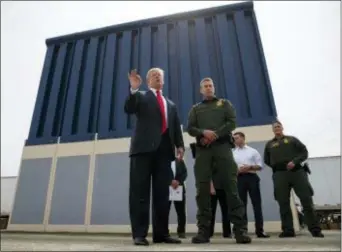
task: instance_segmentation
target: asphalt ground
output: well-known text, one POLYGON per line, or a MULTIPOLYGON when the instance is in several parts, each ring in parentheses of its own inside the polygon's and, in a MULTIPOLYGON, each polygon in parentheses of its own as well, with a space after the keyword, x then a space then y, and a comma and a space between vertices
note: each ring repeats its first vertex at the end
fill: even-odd
POLYGON ((182 240, 182 244, 173 245, 163 244, 153 244, 150 239, 151 245, 147 247, 137 246, 133 246, 131 237, 125 236, 121 236, 109 234, 64 234, 32 233, 23 233, 1 232, 1 251, 341 251, 341 230, 335 231, 324 231, 325 238, 313 238, 310 234, 306 232, 299 235, 295 238, 278 238, 277 234, 272 234, 269 239, 262 239, 252 236, 253 240, 251 244, 236 244, 234 239, 225 239, 217 235, 212 239, 210 244, 191 244, 191 236, 188 236, 187 239, 182 240))

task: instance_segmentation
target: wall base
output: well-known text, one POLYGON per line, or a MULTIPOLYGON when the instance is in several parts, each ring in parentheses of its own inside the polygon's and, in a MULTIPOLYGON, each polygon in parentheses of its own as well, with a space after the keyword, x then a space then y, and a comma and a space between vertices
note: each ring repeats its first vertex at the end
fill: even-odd
MULTIPOLYGON (((53 233, 58 232, 62 233, 66 232, 75 233, 109 233, 123 235, 131 235, 131 229, 130 225, 92 225, 87 227, 86 225, 48 225, 45 229, 43 225, 19 225, 13 224, 8 227, 7 231, 36 232, 42 232, 53 233)), ((281 232, 281 225, 280 221, 270 221, 264 223, 264 228, 265 232, 270 233, 277 233, 281 232)), ((196 224, 186 224, 186 233, 191 234, 197 233, 197 228, 196 224)), ((222 234, 222 223, 215 223, 215 234, 222 234)), ((175 234, 177 233, 177 224, 170 224, 169 227, 170 233, 175 234)), ((254 222, 249 222, 248 227, 249 233, 253 234, 255 226, 254 222)), ((150 224, 149 230, 149 234, 153 233, 152 232, 152 227, 150 224)), ((297 228, 294 229, 298 232, 300 230, 297 228)))
MULTIPOLYGON (((118 153, 126 157, 129 149, 129 138, 121 139, 97 140, 97 136, 94 141, 75 143, 58 143, 54 145, 24 146, 22 157, 22 164, 29 160, 36 162, 35 160, 47 159, 51 160, 42 164, 38 174, 47 168, 47 175, 44 180, 47 185, 39 189, 42 204, 40 206, 40 215, 34 221, 30 219, 23 222, 14 220, 12 225, 13 210, 9 219, 8 230, 18 231, 57 232, 85 232, 100 233, 104 232, 119 233, 130 233, 129 220, 116 219, 111 225, 90 225, 91 222, 94 185, 94 181, 99 178, 95 176, 95 168, 98 155, 105 154, 114 154, 118 153), (77 213, 71 211, 76 208, 71 207, 74 200, 66 205, 65 197, 58 201, 58 208, 54 208, 52 204, 53 195, 58 196, 58 192, 63 191, 65 186, 65 180, 63 180, 63 186, 56 188, 56 173, 58 166, 63 160, 67 159, 71 160, 83 156, 90 158, 86 163, 79 164, 81 168, 87 167, 85 175, 81 181, 84 188, 84 194, 82 199, 84 204, 77 213), (51 216, 60 216, 59 212, 54 215, 53 209, 59 209, 64 216, 82 217, 76 222, 68 222, 63 219, 56 221, 51 216), (26 223, 36 223, 39 225, 23 224, 26 223), (88 180, 84 186, 84 181, 88 180)), ((246 127, 238 129, 244 132, 248 138, 249 143, 253 142, 266 141, 272 138, 271 125, 265 125, 263 126, 246 127)), ((28 169, 27 166, 21 165, 18 178, 15 203, 20 203, 19 205, 14 204, 14 208, 20 209, 20 216, 26 216, 21 203, 22 200, 29 197, 18 197, 18 186, 27 180, 22 175, 23 170, 28 169)), ((265 231, 270 232, 280 232, 280 222, 275 219, 269 219, 273 221, 265 220, 265 231)), ((292 196, 291 205, 294 222, 295 230, 299 230, 299 227, 296 212, 292 196)), ((196 223, 195 214, 196 210, 195 203, 189 201, 186 203, 193 204, 191 215, 188 221, 191 223, 196 223)), ((183 135, 186 148, 195 140, 185 133, 183 135)), ((75 167, 79 170, 75 163, 69 162, 67 166, 62 166, 58 169, 70 170, 75 167)), ((188 232, 196 232, 197 229, 195 224, 188 224, 187 228, 188 232)), ((249 230, 254 232, 254 222, 249 222, 249 230)), ((219 222, 216 226, 217 232, 222 232, 219 222)), ((176 230, 176 226, 171 224, 170 229, 172 232, 176 230)), ((190 161, 188 169, 191 170, 193 159, 189 158, 190 161)), ((32 163, 30 169, 37 168, 36 163, 32 163)), ((91 223, 103 224, 100 221, 91 223)), ((193 198, 195 193, 189 194, 193 198)), ((105 205, 98 203, 93 203, 96 205, 105 205)), ((124 184, 119 185, 124 189, 124 184)), ((125 160, 125 164, 128 164, 128 160, 125 160)), ((32 187, 32 181, 28 184, 32 187)), ((126 206, 127 202, 121 202, 126 206)), ((38 213, 36 210, 30 212, 38 213)), ((81 197, 74 197, 75 200, 81 197)), ((26 202, 28 206, 31 202, 26 202)))

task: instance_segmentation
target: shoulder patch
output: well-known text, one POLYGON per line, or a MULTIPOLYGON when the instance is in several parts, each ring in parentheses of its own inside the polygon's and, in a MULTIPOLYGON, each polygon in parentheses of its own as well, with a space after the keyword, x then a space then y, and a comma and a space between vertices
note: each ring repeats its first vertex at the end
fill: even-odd
POLYGON ((222 98, 221 99, 220 98, 218 102, 222 103, 223 104, 227 104, 232 106, 232 104, 228 99, 222 98))
POLYGON ((191 107, 194 108, 195 108, 201 104, 203 102, 200 102, 195 104, 191 107))
POLYGON ((224 104, 224 100, 223 99, 219 99, 216 103, 217 106, 222 106, 224 104))

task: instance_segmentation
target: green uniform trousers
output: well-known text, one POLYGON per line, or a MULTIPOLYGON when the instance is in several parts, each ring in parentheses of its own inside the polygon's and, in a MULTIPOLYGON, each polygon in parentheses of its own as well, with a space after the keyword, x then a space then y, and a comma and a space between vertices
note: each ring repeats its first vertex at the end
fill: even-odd
POLYGON ((321 230, 314 209, 313 200, 312 198, 313 194, 313 190, 309 181, 307 173, 302 169, 294 171, 277 171, 273 173, 274 191, 274 196, 279 205, 281 220, 282 230, 285 232, 294 232, 293 222, 293 218, 291 209, 290 204, 290 194, 292 187, 300 200, 303 208, 304 218, 307 225, 310 231, 321 230))
POLYGON ((222 188, 225 192, 228 204, 228 211, 230 215, 231 221, 234 225, 233 231, 239 234, 247 231, 247 222, 244 218, 245 210, 244 206, 238 195, 237 184, 237 166, 233 158, 231 148, 229 144, 219 144, 221 145, 216 145, 206 148, 197 147, 194 171, 197 191, 196 200, 198 209, 197 214, 197 225, 199 229, 199 232, 209 233, 211 221, 211 206, 210 183, 212 178, 213 162, 215 162, 215 171, 222 180, 222 188))

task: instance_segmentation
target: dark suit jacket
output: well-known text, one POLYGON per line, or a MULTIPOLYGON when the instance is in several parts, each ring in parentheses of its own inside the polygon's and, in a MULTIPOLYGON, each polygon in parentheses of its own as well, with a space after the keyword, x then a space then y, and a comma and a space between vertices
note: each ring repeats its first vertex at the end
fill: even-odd
MULTIPOLYGON (((134 94, 131 94, 127 97, 124 108, 126 114, 135 114, 137 118, 135 129, 131 139, 130 156, 145 153, 156 151, 160 144, 161 140, 161 132, 162 120, 159 105, 155 94, 151 91, 139 91, 134 94)), ((184 144, 183 139, 180 122, 178 115, 176 106, 172 101, 165 97, 167 105, 168 129, 169 134, 172 146, 172 149, 182 147, 184 148, 184 144)))
POLYGON ((175 180, 179 181, 180 185, 184 185, 184 183, 187 178, 187 169, 184 160, 180 160, 176 159, 175 162, 176 169, 175 170, 175 180))

